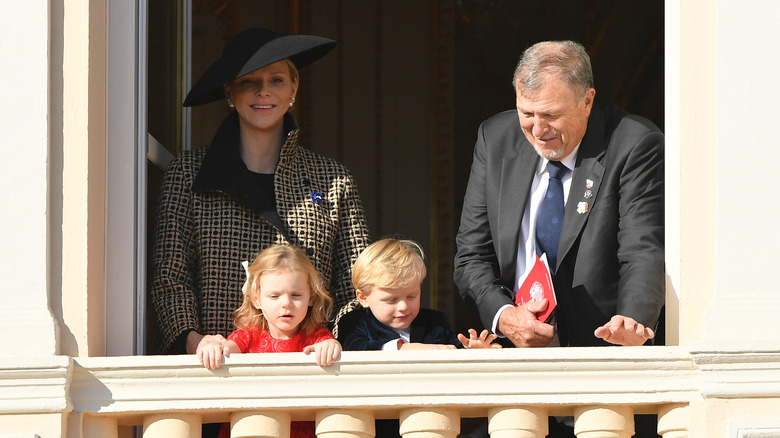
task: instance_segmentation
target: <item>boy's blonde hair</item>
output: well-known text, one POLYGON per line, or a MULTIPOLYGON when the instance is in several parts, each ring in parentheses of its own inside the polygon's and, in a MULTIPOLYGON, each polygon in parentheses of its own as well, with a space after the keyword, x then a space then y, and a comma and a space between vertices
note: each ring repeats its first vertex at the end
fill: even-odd
POLYGON ((248 268, 247 288, 242 305, 233 314, 235 326, 239 329, 246 329, 254 327, 259 327, 264 330, 268 330, 268 325, 260 309, 255 308, 253 304, 253 294, 260 294, 260 277, 268 273, 287 272, 297 271, 308 275, 311 292, 311 305, 307 314, 301 324, 301 331, 307 334, 311 334, 326 323, 333 307, 333 300, 326 289, 319 274, 307 256, 301 248, 291 245, 273 245, 260 252, 248 268))
POLYGON ((360 290, 363 294, 368 295, 374 287, 394 289, 408 286, 413 282, 422 283, 427 273, 424 261, 424 252, 419 244, 411 240, 392 238, 385 238, 371 244, 358 256, 352 270, 352 281, 355 289, 360 290))

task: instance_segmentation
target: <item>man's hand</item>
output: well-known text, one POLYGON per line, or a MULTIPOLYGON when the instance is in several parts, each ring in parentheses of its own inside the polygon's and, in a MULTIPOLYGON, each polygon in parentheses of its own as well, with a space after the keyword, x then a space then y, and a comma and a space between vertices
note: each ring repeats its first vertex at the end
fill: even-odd
POLYGON ((552 339, 555 333, 554 326, 543 323, 538 320, 536 315, 545 311, 548 305, 548 301, 544 299, 539 301, 527 303, 521 306, 506 308, 501 314, 497 326, 498 330, 518 347, 543 347, 548 345, 552 339))
POLYGON ((620 315, 614 315, 608 323, 596 329, 593 335, 610 343, 625 346, 636 346, 643 345, 647 340, 652 339, 655 335, 652 329, 641 324, 632 318, 620 315))

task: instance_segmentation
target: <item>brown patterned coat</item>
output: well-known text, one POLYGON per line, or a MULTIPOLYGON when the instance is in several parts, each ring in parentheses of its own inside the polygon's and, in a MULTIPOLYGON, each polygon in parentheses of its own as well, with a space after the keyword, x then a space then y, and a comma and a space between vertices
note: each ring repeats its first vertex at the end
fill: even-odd
POLYGON ((155 237, 152 300, 162 337, 159 341, 161 351, 181 350, 183 335, 193 330, 203 334, 228 334, 233 330, 232 313, 242 302, 241 286, 246 278, 240 261, 252 260, 257 253, 268 246, 287 242, 299 245, 308 253, 335 300, 335 308, 339 309, 355 296, 351 281, 351 266, 358 255, 370 242, 365 216, 355 182, 346 167, 336 161, 311 152, 298 144, 298 128, 290 114, 285 117, 286 141, 282 147, 274 178, 275 207, 240 158, 238 146, 238 119, 235 112, 226 118, 208 149, 186 151, 173 160, 166 171, 157 206, 155 237))

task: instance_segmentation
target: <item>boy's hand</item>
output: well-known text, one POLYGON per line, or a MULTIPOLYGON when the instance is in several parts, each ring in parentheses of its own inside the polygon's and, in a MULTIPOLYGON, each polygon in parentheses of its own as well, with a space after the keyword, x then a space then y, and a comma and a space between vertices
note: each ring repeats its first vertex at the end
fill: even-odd
POLYGON ((413 343, 403 343, 399 348, 399 350, 429 350, 454 349, 458 348, 454 345, 444 344, 435 344, 413 343))
POLYGON ((316 363, 320 366, 329 366, 337 359, 342 350, 341 344, 336 339, 328 339, 315 344, 307 346, 302 351, 307 354, 313 352, 316 363))
POLYGON ((488 330, 483 330, 478 336, 475 329, 468 329, 469 337, 468 339, 462 334, 458 334, 458 338, 465 348, 469 349, 476 348, 502 348, 501 344, 493 344, 492 342, 497 338, 497 334, 490 334, 488 330))

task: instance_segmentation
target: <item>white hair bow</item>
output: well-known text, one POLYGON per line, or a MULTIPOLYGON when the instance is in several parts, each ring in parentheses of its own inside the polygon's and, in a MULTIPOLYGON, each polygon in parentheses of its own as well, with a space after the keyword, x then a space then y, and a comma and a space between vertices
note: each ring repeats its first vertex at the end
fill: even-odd
POLYGON ((242 261, 241 264, 245 270, 246 276, 247 277, 242 287, 242 291, 244 295, 246 295, 249 284, 249 271, 248 266, 249 268, 249 262, 247 261, 242 261))

